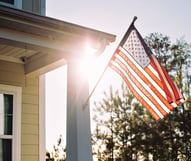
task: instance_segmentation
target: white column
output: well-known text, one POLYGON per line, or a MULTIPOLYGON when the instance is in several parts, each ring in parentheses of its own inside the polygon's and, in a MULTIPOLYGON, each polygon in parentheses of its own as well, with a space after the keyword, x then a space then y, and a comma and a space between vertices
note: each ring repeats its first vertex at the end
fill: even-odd
POLYGON ((67 147, 66 145, 67 153, 67 161, 92 161, 92 151, 91 142, 90 121, 90 115, 89 106, 88 104, 84 110, 83 107, 88 97, 89 93, 88 80, 84 75, 85 74, 80 73, 78 67, 78 63, 73 60, 69 60, 68 64, 67 79, 67 133, 67 147))
POLYGON ((45 120, 46 110, 45 106, 46 108, 45 98, 46 100, 46 81, 45 74, 39 76, 39 161, 43 161, 45 160, 46 152, 46 125, 45 120))

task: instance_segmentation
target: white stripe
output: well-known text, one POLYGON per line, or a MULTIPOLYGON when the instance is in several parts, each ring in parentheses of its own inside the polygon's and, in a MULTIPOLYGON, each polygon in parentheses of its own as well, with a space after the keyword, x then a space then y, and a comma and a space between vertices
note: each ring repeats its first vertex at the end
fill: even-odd
POLYGON ((174 107, 177 107, 177 104, 174 102, 173 102, 170 104, 174 107))
POLYGON ((150 92, 151 97, 152 95, 153 97, 160 106, 168 113, 171 111, 166 107, 166 106, 158 97, 150 88, 137 74, 128 64, 127 62, 126 64, 126 61, 118 55, 115 55, 119 60, 123 62, 130 72, 138 81, 145 89, 149 94, 150 92))
MULTIPOLYGON (((164 90, 162 90, 158 84, 151 78, 147 72, 145 72, 145 70, 141 67, 140 66, 126 51, 127 50, 125 50, 121 47, 118 48, 129 58, 129 59, 140 71, 151 83, 161 94, 164 98, 168 101, 165 93, 164 90)), ((151 66, 150 64, 149 66, 151 66)))
POLYGON ((175 96, 174 91, 171 86, 166 77, 161 68, 159 70, 160 65, 154 56, 152 56, 154 61, 156 65, 157 67, 158 65, 158 70, 162 76, 164 83, 165 81, 165 85, 166 85, 169 92, 171 96, 171 99, 174 101, 176 101, 176 97, 175 96))
POLYGON ((182 102, 185 102, 185 100, 181 98, 180 101, 180 102, 184 103, 182 102))
POLYGON ((149 99, 144 95, 134 83, 135 82, 132 82, 128 75, 126 73, 116 62, 112 61, 112 64, 118 68, 126 77, 129 82, 133 88, 140 96, 141 97, 146 101, 148 105, 152 108, 161 119, 165 117, 161 114, 161 113, 149 99))
POLYGON ((161 80, 159 76, 157 71, 151 66, 153 65, 149 65, 148 67, 156 77, 160 80, 161 80))

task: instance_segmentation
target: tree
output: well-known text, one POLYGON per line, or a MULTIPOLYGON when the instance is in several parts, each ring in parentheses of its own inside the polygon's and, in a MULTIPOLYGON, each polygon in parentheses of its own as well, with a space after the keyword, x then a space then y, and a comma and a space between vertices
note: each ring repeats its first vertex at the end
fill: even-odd
POLYGON ((92 137, 93 143, 95 147, 99 147, 93 154, 97 155, 98 160, 109 160, 113 161, 116 160, 120 160, 127 161, 132 160, 133 157, 138 155, 139 151, 135 150, 141 148, 134 143, 140 141, 139 137, 137 137, 140 129, 137 128, 141 122, 144 112, 144 110, 140 104, 136 101, 134 97, 129 91, 126 86, 122 85, 122 96, 117 92, 113 93, 112 89, 111 87, 109 95, 105 93, 105 98, 101 102, 95 103, 96 109, 95 107, 95 112, 97 116, 95 115, 94 119, 97 123, 96 130, 92 137), (138 110, 143 115, 136 115, 138 110), (133 110, 137 111, 132 115, 133 110), (103 116, 100 120, 100 116, 103 116), (137 134, 135 137, 135 133, 137 134), (99 146, 102 145, 102 147, 99 146))
POLYGON ((140 105, 134 97, 124 85, 122 85, 122 93, 112 91, 111 88, 109 94, 105 93, 105 97, 99 103, 95 103, 95 112, 94 121, 98 124, 95 132, 92 136, 94 147, 98 147, 94 151, 94 155, 97 155, 98 160, 112 161, 141 160, 149 161, 151 160, 156 161, 158 160, 163 161, 170 160, 168 161, 179 160, 186 161, 191 159, 191 126, 191 99, 190 95, 191 75, 191 51, 190 53, 191 46, 183 39, 177 40, 177 43, 172 44, 169 37, 154 33, 145 38, 148 45, 156 55, 158 59, 176 83, 185 97, 185 103, 179 107, 175 108, 173 112, 159 122, 155 121, 148 112, 145 111, 145 108, 140 105), (98 115, 103 117, 97 117, 98 115), (97 146, 98 144, 102 146, 97 146))
POLYGON ((48 152, 47 150, 46 154, 46 161, 66 161, 66 150, 64 146, 62 145, 63 139, 62 141, 62 137, 60 134, 58 141, 57 139, 57 144, 55 145, 53 145, 53 149, 55 149, 51 152, 48 152))

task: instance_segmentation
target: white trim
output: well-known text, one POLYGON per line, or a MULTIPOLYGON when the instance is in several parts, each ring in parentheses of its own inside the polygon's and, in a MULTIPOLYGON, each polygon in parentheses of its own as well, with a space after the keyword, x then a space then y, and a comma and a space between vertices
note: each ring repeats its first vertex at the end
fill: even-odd
POLYGON ((0 135, 0 138, 3 139, 13 139, 13 136, 11 135, 0 135))
POLYGON ((0 84, 0 92, 9 94, 13 94, 14 96, 14 100, 13 117, 13 156, 12 160, 15 161, 20 161, 21 157, 21 101, 22 91, 21 87, 12 86, 8 85, 4 85, 0 84))
POLYGON ((45 161, 46 149, 46 139, 45 130, 46 132, 45 125, 45 91, 46 93, 45 88, 45 74, 39 76, 39 161, 45 161))
POLYGON ((16 1, 15 4, 16 8, 21 9, 22 9, 22 0, 14 0, 16 1))
POLYGON ((40 14, 44 16, 46 15, 46 0, 40 0, 40 14))

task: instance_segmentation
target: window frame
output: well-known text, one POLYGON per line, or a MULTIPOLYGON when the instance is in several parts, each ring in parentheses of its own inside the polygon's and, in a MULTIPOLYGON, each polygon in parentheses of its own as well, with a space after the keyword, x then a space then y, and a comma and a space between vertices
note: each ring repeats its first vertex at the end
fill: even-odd
POLYGON ((21 157, 21 102, 22 88, 20 87, 12 86, 8 85, 4 85, 0 84, 0 92, 6 94, 12 94, 14 99, 13 100, 13 133, 10 137, 10 135, 2 135, 1 137, 2 139, 6 139, 7 138, 12 139, 12 161, 20 161, 21 157))
POLYGON ((22 9, 22 0, 14 0, 14 4, 10 4, 5 2, 0 2, 1 5, 6 5, 4 6, 12 7, 20 9, 22 9))

